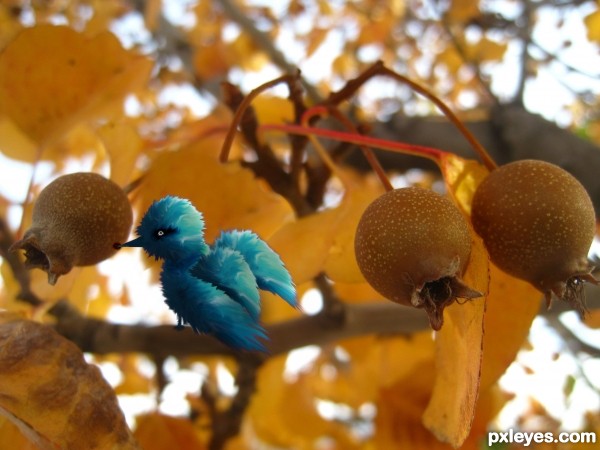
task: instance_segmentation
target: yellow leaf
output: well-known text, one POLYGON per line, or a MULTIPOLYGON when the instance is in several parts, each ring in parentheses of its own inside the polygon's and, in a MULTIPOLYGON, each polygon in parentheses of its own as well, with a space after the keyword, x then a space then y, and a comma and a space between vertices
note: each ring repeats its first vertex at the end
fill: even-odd
POLYGON ((231 65, 226 55, 228 48, 222 41, 218 40, 209 45, 196 48, 193 57, 193 65, 196 75, 202 80, 209 80, 226 74, 231 65))
POLYGON ((321 45, 329 34, 330 29, 326 28, 315 27, 307 34, 306 55, 307 58, 311 56, 321 45))
POLYGON ((484 324, 485 330, 481 388, 485 389, 496 382, 514 360, 517 353, 525 342, 532 322, 540 308, 540 301, 543 295, 527 282, 517 279, 503 272, 492 264, 490 264, 490 287, 486 305, 487 309, 484 324))
POLYGON ((140 357, 136 354, 128 354, 124 355, 121 355, 118 361, 119 368, 123 375, 123 379, 119 385, 115 389, 115 393, 119 395, 123 394, 130 395, 142 393, 150 393, 154 385, 152 378, 145 375, 140 372, 140 357))
POLYGON ((242 32, 236 39, 229 43, 228 48, 224 56, 229 61, 230 65, 236 65, 244 70, 251 71, 255 71, 259 70, 269 61, 267 57, 256 45, 253 39, 248 35, 242 32))
POLYGON ((96 367, 86 363, 80 350, 71 342, 56 333, 52 328, 29 321, 8 321, 0 324, 0 407, 5 414, 27 424, 32 432, 45 438, 58 448, 93 448, 134 449, 138 448, 128 428, 113 391, 96 367))
POLYGON ((498 61, 502 59, 507 48, 507 43, 502 43, 491 40, 487 38, 483 38, 474 44, 466 44, 464 48, 466 59, 469 61, 476 61, 480 62, 487 61, 498 61))
POLYGON ((584 321, 585 325, 591 328, 600 328, 600 310, 593 310, 586 314, 584 321))
POLYGON ((361 179, 355 187, 347 192, 339 208, 339 215, 335 228, 333 239, 325 265, 325 270, 329 278, 337 282, 352 283, 361 283, 365 281, 356 261, 354 243, 357 226, 364 211, 371 202, 385 192, 378 179, 361 179))
POLYGON ((389 40, 392 33, 392 28, 397 24, 397 18, 392 14, 380 15, 376 20, 370 19, 363 24, 357 42, 360 45, 378 44, 383 45, 389 40))
MULTIPOLYGON (((436 373, 432 396, 423 416, 423 424, 434 433, 440 441, 449 443, 456 448, 462 444, 469 434, 475 413, 480 381, 484 329, 483 324, 485 309, 485 298, 469 300, 462 304, 454 303, 445 310, 443 327, 436 335, 436 373)), ((488 256, 480 239, 474 237, 469 265, 463 278, 466 284, 485 294, 488 289, 488 256)))
POLYGON ((584 18, 584 22, 587 29, 587 36, 588 40, 593 41, 600 41, 600 10, 596 10, 588 15, 584 18))
POLYGON ((32 163, 38 158, 38 149, 35 143, 25 134, 18 127, 14 122, 7 117, 0 117, 0 148, 2 153, 11 158, 32 163))
POLYGON ((439 63, 444 64, 449 72, 452 74, 456 74, 465 62, 463 58, 453 46, 447 46, 438 56, 436 62, 439 63))
MULTIPOLYGON (((6 418, 1 416, 3 411, 0 407, 0 448, 7 449, 30 450, 40 450, 45 444, 46 448, 50 445, 47 441, 35 435, 32 431, 28 429, 27 424, 23 423, 18 425, 6 418)), ((17 418, 12 418, 13 421, 17 418)))
POLYGON ((350 449, 357 448, 345 426, 335 422, 326 420, 320 415, 317 409, 317 399, 311 385, 312 371, 305 373, 300 373, 294 382, 286 382, 283 378, 283 372, 285 365, 285 357, 271 358, 260 368, 257 384, 257 390, 251 401, 246 417, 259 439, 271 445, 286 448, 304 449, 308 450, 314 448, 314 444, 317 439, 327 436, 334 438, 340 448, 350 449))
POLYGON ((119 185, 124 186, 129 182, 137 160, 138 155, 143 147, 143 143, 141 138, 133 126, 123 123, 108 122, 98 130, 98 134, 108 155, 110 162, 110 179, 119 185))
POLYGON ((479 7, 479 0, 453 0, 450 4, 450 8, 446 14, 446 18, 450 21, 465 22, 472 18, 477 16, 480 14, 479 7))
POLYGON ((284 124, 293 122, 294 118, 294 111, 292 103, 288 100, 283 98, 265 95, 261 95, 254 100, 252 104, 258 120, 262 124, 284 124))
POLYGON ((22 31, 11 41, 0 55, 0 113, 7 115, 37 144, 47 144, 61 136, 76 123, 99 116, 121 102, 125 95, 138 86, 144 85, 153 64, 150 60, 124 50, 115 36, 105 31, 90 39, 65 26, 38 25, 22 31))
POLYGON ((450 153, 445 153, 441 162, 442 173, 447 187, 454 200, 466 215, 470 217, 471 211, 471 204, 473 196, 478 186, 489 172, 483 165, 473 160, 467 160, 450 153))
MULTIPOLYGON (((384 192, 378 180, 373 179, 360 180, 353 180, 357 184, 348 189, 340 203, 337 207, 318 212, 287 224, 283 227, 271 238, 270 243, 277 252, 289 262, 288 267, 295 281, 299 284, 310 280, 324 269, 330 278, 337 282, 350 283, 361 283, 365 281, 356 262, 354 251, 354 238, 356 228, 362 214, 366 208, 375 198, 384 192)), ((355 176, 350 172, 345 172, 348 177, 355 176)))
POLYGON ((406 378, 390 386, 381 389, 377 403, 377 415, 375 419, 375 433, 374 440, 377 448, 386 449, 408 449, 449 450, 448 446, 439 442, 423 425, 421 421, 421 415, 430 396, 435 372, 432 360, 416 365, 406 378))
POLYGON ((194 144, 177 151, 164 152, 154 159, 136 193, 134 201, 138 211, 143 213, 152 202, 170 194, 189 199, 199 211, 203 213, 206 226, 206 238, 210 242, 224 229, 252 229, 264 239, 268 238, 293 216, 292 209, 283 198, 269 190, 268 186, 261 180, 256 178, 250 170, 243 168, 236 162, 222 164, 217 159, 223 139, 222 133, 216 133, 197 140, 194 144))
POLYGON ((306 216, 285 225, 269 239, 269 245, 281 256, 297 285, 310 280, 320 273, 323 269, 335 236, 339 215, 339 209, 330 209, 306 216))
POLYGON ((134 434, 142 447, 146 450, 161 450, 188 449, 201 450, 206 448, 198 437, 192 422, 188 419, 165 416, 157 413, 153 413, 137 417, 137 426, 134 434))

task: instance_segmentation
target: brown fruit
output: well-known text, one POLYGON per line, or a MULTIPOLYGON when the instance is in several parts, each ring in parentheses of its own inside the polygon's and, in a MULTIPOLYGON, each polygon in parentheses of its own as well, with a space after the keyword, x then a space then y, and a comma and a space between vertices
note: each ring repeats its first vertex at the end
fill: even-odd
POLYGON ((467 265, 471 250, 471 235, 466 219, 450 200, 430 190, 417 187, 410 187, 390 191, 378 198, 368 206, 358 224, 355 241, 355 253, 360 270, 371 286, 388 299, 406 305, 426 309, 432 328, 439 330, 443 323, 443 310, 458 297, 473 298, 482 295, 467 287, 460 279, 467 265))
POLYGON ((549 304, 552 293, 570 303, 582 313, 585 309, 582 294, 583 281, 597 282, 590 274, 591 268, 586 258, 594 237, 596 220, 592 202, 584 187, 570 174, 558 166, 538 160, 521 160, 497 168, 479 185, 474 197, 472 207, 472 220, 475 230, 483 239, 491 259, 499 268, 516 277, 528 281, 544 293, 549 304))
POLYGON ((48 273, 48 283, 55 284, 59 276, 67 273, 75 266, 93 265, 111 256, 116 252, 113 244, 125 241, 129 234, 133 219, 131 207, 124 191, 113 182, 95 173, 75 173, 59 177, 41 191, 34 205, 31 228, 25 232, 23 239, 15 243, 11 249, 25 249, 26 264, 27 268, 40 268, 48 273))

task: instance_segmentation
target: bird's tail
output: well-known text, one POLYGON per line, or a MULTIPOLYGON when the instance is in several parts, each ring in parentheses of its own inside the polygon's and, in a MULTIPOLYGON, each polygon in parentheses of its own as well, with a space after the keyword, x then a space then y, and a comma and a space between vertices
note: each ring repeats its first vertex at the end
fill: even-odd
POLYGON ((259 288, 273 293, 279 296, 293 307, 298 307, 298 303, 296 297, 296 290, 292 278, 278 254, 274 251, 254 233, 246 230, 247 231, 233 231, 223 232, 215 242, 214 247, 224 247, 233 249, 241 253, 255 276, 259 288))
POLYGON ((176 280, 172 283, 165 283, 165 276, 163 273, 163 292, 165 296, 167 305, 177 314, 179 323, 183 322, 189 324, 194 331, 213 335, 222 342, 235 349, 254 351, 267 352, 264 342, 268 340, 266 332, 262 326, 252 317, 242 305, 214 286, 197 279, 189 280, 176 280))

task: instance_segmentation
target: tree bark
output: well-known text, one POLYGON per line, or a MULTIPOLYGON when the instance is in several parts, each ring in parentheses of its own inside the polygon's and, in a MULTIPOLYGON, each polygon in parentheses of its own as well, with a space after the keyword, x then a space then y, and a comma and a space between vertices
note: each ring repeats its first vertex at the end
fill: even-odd
MULTIPOLYGON (((584 185, 591 197, 597 212, 600 212, 600 147, 551 122, 516 105, 502 105, 491 109, 487 120, 465 122, 468 128, 482 144, 497 163, 502 164, 521 159, 538 159, 550 162, 560 166, 572 174, 584 185)), ((379 138, 428 146, 451 152, 465 158, 478 159, 464 138, 450 122, 441 117, 409 117, 397 115, 388 121, 374 124, 370 134, 379 138)), ((436 170, 434 164, 423 158, 408 156, 378 150, 377 154, 386 169, 404 170, 415 167, 425 169, 436 170)), ((362 170, 367 170, 368 166, 360 150, 355 149, 345 162, 362 170)))

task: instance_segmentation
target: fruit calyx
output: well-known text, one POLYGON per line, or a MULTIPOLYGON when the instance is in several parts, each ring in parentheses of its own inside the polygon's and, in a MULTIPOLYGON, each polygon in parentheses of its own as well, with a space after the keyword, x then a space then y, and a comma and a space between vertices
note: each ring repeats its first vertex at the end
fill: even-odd
POLYGON ((68 258, 61 257, 60 252, 51 252, 48 248, 52 247, 43 241, 40 230, 36 228, 32 228, 26 232, 23 239, 16 242, 10 247, 9 251, 24 250, 24 255, 25 259, 24 264, 27 269, 40 269, 47 272, 49 285, 55 285, 59 276, 70 272, 73 266, 68 260, 68 258))
POLYGON ((437 331, 440 330, 443 324, 443 311, 448 306, 459 299, 465 299, 465 301, 484 296, 483 294, 471 288, 456 276, 448 276, 424 284, 422 288, 414 291, 411 298, 411 302, 414 307, 423 308, 427 313, 431 328, 437 331))
POLYGON ((553 283, 540 283, 539 287, 545 294, 546 303, 548 310, 551 306, 552 298, 553 293, 558 299, 567 303, 578 312, 582 319, 588 311, 585 301, 585 291, 584 289, 586 281, 598 286, 599 282, 591 273, 592 267, 586 272, 577 274, 570 277, 565 281, 557 281, 553 283))

